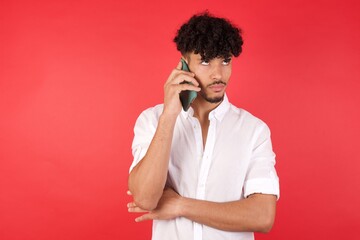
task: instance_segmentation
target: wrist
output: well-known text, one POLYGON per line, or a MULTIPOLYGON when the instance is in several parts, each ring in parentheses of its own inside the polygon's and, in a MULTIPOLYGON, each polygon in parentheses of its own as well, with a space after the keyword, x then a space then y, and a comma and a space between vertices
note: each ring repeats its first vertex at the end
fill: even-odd
POLYGON ((179 196, 178 203, 178 211, 177 213, 178 217, 185 217, 186 215, 187 208, 188 204, 188 200, 190 200, 188 198, 179 196))
POLYGON ((167 112, 164 110, 162 114, 160 116, 160 121, 173 122, 175 122, 179 114, 180 113, 171 113, 167 112))

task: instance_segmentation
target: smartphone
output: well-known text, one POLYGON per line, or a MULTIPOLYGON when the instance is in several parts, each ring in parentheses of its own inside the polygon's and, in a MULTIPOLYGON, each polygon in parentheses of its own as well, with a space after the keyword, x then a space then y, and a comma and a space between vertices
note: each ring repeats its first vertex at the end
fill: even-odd
MULTIPOLYGON (((180 100, 184 111, 187 111, 189 108, 191 104, 197 96, 197 92, 192 90, 184 90, 186 91, 181 91, 179 95, 180 95, 180 100)), ((189 68, 187 64, 183 58, 181 58, 182 66, 182 70, 190 72, 189 68)), ((193 84, 190 82, 185 81, 181 83, 179 84, 193 84)))

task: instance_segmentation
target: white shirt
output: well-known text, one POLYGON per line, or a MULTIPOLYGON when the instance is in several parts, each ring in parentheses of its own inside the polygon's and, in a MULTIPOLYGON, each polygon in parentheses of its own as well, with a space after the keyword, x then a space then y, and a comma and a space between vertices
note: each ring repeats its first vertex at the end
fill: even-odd
MULTIPOLYGON (((273 153, 269 129, 265 123, 244 110, 236 107, 229 103, 226 95, 221 104, 209 114, 210 123, 205 148, 203 146, 201 127, 191 108, 187 112, 183 111, 179 114, 175 126, 171 151, 167 184, 182 196, 190 198, 219 202, 225 202, 243 199, 254 193, 273 194, 279 196, 279 183, 275 168, 275 154, 273 153)), ((253 232, 229 232, 223 231, 193 222, 185 218, 180 217, 172 220, 153 220, 152 240, 215 240, 220 239, 224 240, 237 239, 246 240, 254 239, 253 232)), ((156 130, 159 118, 163 110, 163 105, 158 105, 144 111, 137 120, 134 130, 135 135, 132 146, 134 160, 130 170, 144 157, 156 130)))

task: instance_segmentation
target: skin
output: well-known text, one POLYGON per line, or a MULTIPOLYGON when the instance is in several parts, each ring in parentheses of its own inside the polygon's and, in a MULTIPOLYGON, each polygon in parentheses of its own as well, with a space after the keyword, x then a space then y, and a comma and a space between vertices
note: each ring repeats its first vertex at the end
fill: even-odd
POLYGON ((147 152, 143 159, 134 167, 129 176, 128 182, 128 186, 133 195, 134 201, 140 208, 148 210, 153 210, 157 205, 163 193, 167 176, 172 138, 176 119, 182 108, 179 98, 179 93, 184 90, 189 90, 200 91, 199 85, 195 78, 194 79, 195 74, 181 70, 181 61, 171 73, 164 86, 164 109, 159 119, 158 126, 147 152), (186 84, 178 84, 185 80, 192 83, 194 85, 186 84))
POLYGON ((133 202, 128 203, 128 212, 145 213, 134 220, 138 222, 155 219, 160 220, 165 220, 184 217, 196 222, 225 231, 241 231, 268 232, 272 227, 275 218, 276 206, 276 196, 263 194, 254 194, 245 199, 231 202, 218 203, 182 197, 170 188, 164 189, 167 176, 172 137, 176 119, 182 108, 179 98, 179 93, 184 90, 194 90, 198 92, 198 96, 191 105, 194 110, 194 116, 198 119, 202 129, 203 143, 205 145, 209 125, 208 114, 218 106, 224 96, 232 72, 232 61, 228 59, 214 58, 207 62, 203 61, 199 54, 189 53, 183 56, 187 63, 191 72, 181 71, 181 61, 171 73, 164 86, 164 110, 160 117, 158 126, 147 153, 140 163, 132 170, 129 176, 129 192, 133 197, 133 202), (185 80, 190 82, 194 85, 186 84, 178 84, 185 80), (208 211, 211 207, 212 211, 208 211))
POLYGON ((193 101, 192 107, 194 110, 194 115, 199 121, 202 128, 203 145, 205 146, 208 129, 210 123, 208 119, 208 114, 222 102, 220 101, 214 103, 210 102, 209 103, 209 99, 213 100, 216 99, 222 100, 224 96, 231 74, 232 70, 232 63, 231 59, 216 58, 211 60, 207 62, 203 61, 199 54, 189 53, 184 56, 184 58, 188 64, 190 70, 195 74, 195 78, 199 84, 201 89, 199 93, 197 98, 193 101))

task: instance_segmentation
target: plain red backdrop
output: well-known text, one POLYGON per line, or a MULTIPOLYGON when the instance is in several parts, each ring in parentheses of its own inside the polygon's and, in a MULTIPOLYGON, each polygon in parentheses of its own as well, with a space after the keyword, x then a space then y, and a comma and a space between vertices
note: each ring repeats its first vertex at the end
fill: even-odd
POLYGON ((0 6, 0 239, 5 240, 79 240, 150 239, 151 223, 134 223, 135 216, 127 212, 126 203, 131 199, 126 195, 128 169, 132 161, 131 148, 134 122, 141 111, 162 101, 162 87, 169 73, 176 65, 180 56, 172 42, 176 29, 193 14, 206 9, 217 15, 227 17, 243 29, 245 41, 243 54, 235 62, 228 95, 233 104, 248 110, 268 123, 271 129, 274 148, 277 155, 277 168, 281 184, 281 193, 275 226, 269 235, 257 234, 257 239, 354 239, 360 226, 360 195, 357 187, 360 183, 359 144, 360 100, 360 4, 357 0, 315 1, 308 0, 282 1, 208 1, 202 0, 162 1, 88 1, 14 1, 1 0, 0 6))

